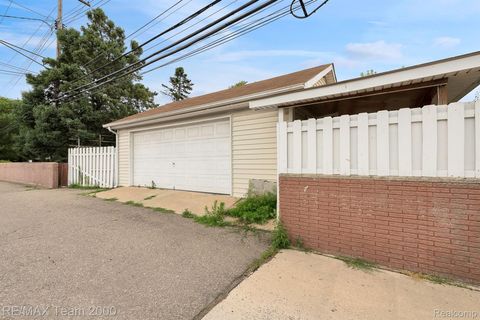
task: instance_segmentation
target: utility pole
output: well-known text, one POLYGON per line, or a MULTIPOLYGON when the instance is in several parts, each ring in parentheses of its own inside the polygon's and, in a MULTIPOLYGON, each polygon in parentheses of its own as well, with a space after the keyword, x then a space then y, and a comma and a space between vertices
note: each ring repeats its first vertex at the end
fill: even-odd
MULTIPOLYGON (((62 17, 63 13, 63 0, 58 0, 58 9, 57 14, 56 27, 57 31, 63 29, 62 17)), ((56 53, 57 59, 58 59, 61 53, 61 47, 60 42, 58 38, 58 31, 57 33, 57 44, 56 53)))
MULTIPOLYGON (((55 22, 55 27, 57 31, 63 29, 63 0, 56 0, 58 1, 57 8, 58 9, 57 14, 57 18, 55 22)), ((56 52, 57 60, 61 53, 61 45, 59 40, 58 39, 58 31, 57 33, 57 45, 56 52)), ((86 6, 91 7, 91 3, 85 0, 77 0, 86 6)))

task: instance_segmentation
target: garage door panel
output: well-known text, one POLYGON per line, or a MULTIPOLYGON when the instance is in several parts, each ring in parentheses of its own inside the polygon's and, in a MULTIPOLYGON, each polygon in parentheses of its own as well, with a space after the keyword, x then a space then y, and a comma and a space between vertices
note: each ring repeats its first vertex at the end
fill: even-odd
POLYGON ((228 119, 223 120, 173 128, 153 130, 135 133, 133 137, 133 168, 134 185, 144 185, 151 186, 152 179, 158 187, 229 194, 231 189, 231 154, 230 123, 228 119))

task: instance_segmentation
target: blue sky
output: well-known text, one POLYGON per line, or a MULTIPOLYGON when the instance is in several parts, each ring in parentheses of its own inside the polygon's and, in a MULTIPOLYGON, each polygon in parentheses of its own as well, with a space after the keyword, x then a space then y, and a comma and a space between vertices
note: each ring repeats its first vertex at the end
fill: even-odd
MULTIPOLYGON (((480 50, 479 42, 480 18, 480 0, 417 0, 391 1, 369 0, 362 1, 344 0, 331 0, 328 4, 308 19, 299 20, 289 16, 215 49, 181 62, 160 69, 145 76, 144 83, 153 90, 160 91, 162 83, 166 83, 176 66, 183 66, 194 84, 193 96, 222 89, 240 80, 255 81, 334 61, 339 81, 358 76, 363 71, 373 69, 379 72, 480 50)), ((111 0, 102 7, 114 22, 125 29, 128 34, 172 4, 174 0, 111 0)), ((48 35, 48 28, 39 22, 4 19, 0 19, 0 38, 22 46, 35 31, 39 29, 26 46, 29 50, 36 48, 41 41, 44 34, 48 35)), ((210 1, 204 0, 184 0, 185 6, 137 38, 140 42, 161 31, 210 1)), ((20 96, 22 90, 29 90, 23 78, 0 74, 0 95, 14 98, 20 96)), ((2 47, 0 51, 0 62, 12 64, 35 71, 41 68, 33 64, 29 66, 28 60, 2 47)), ((19 3, 47 15, 55 8, 57 0, 14 0, 19 3)), ((40 17, 13 4, 7 14, 40 17)), ((79 5, 77 0, 64 0, 64 12, 68 13, 79 5)), ((55 55, 55 42, 48 42, 42 55, 51 56, 55 55)), ((0 14, 4 14, 10 0, 0 0, 0 14)), ((72 28, 86 22, 85 17, 67 24, 72 28)), ((247 1, 239 0, 217 15, 224 14, 227 10, 247 1)), ((291 1, 283 0, 273 9, 285 6, 291 1)), ((223 0, 216 10, 235 0, 223 0)), ((169 100, 160 94, 156 101, 162 103, 169 100)), ((92 0, 94 4, 107 0, 92 0)), ((474 91, 466 98, 473 99, 474 91)))

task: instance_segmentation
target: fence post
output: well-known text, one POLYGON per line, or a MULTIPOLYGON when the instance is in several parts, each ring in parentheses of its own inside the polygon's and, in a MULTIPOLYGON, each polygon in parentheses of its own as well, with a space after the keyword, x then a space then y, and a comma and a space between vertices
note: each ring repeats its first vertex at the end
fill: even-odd
POLYGON ((351 164, 350 147, 350 115, 341 115, 340 118, 340 144, 339 148, 340 154, 340 162, 339 166, 341 175, 350 175, 351 164))
POLYGON ((333 174, 333 122, 332 117, 324 117, 323 120, 323 174, 333 174))
POLYGON ((382 176, 387 176, 390 174, 389 165, 389 115, 388 111, 383 110, 377 112, 377 175, 382 176))
POLYGON ((278 173, 286 173, 287 171, 287 164, 288 160, 287 158, 288 154, 287 147, 287 123, 285 122, 281 122, 277 123, 277 149, 278 169, 277 167, 278 173))
POLYGON ((307 155, 308 159, 307 172, 313 174, 315 174, 317 170, 317 158, 316 160, 317 152, 317 124, 315 119, 311 118, 307 120, 307 155))
POLYGON ((475 102, 474 112, 475 122, 475 138, 474 136, 475 142, 475 174, 476 178, 480 178, 480 100, 479 100, 475 102))
POLYGON ((295 120, 293 123, 293 169, 295 173, 301 173, 302 171, 302 124, 300 120, 295 120))
POLYGON ((403 108, 398 111, 398 143, 399 159, 398 164, 399 172, 399 176, 412 176, 412 131, 411 126, 412 122, 411 115, 411 110, 407 108, 403 108))
POLYGON ((358 137, 357 141, 358 147, 357 146, 358 152, 358 175, 369 175, 369 132, 368 113, 360 113, 357 119, 358 122, 357 127, 358 137))
POLYGON ((464 110, 464 105, 461 103, 453 103, 448 106, 447 112, 448 116, 448 177, 462 177, 465 175, 464 168, 464 127, 465 123, 464 110))
POLYGON ((423 139, 422 144, 422 176, 434 177, 437 176, 437 120, 437 107, 434 105, 430 105, 422 107, 422 135, 423 139))

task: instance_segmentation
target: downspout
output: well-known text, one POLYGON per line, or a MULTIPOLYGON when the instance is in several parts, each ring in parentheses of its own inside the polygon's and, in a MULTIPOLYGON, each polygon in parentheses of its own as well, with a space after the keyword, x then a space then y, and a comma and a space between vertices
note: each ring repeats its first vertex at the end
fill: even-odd
POLYGON ((106 129, 110 132, 114 134, 115 136, 115 178, 114 187, 116 187, 118 186, 119 178, 118 170, 119 164, 119 151, 118 144, 119 140, 118 133, 115 131, 110 128, 112 127, 107 127, 106 129))

